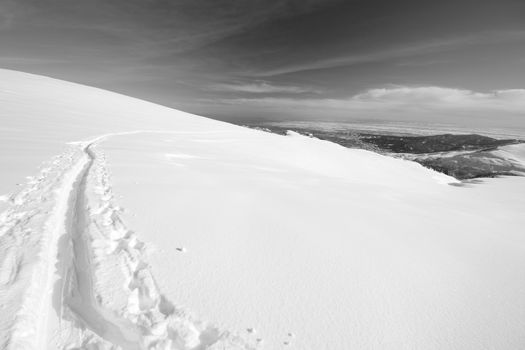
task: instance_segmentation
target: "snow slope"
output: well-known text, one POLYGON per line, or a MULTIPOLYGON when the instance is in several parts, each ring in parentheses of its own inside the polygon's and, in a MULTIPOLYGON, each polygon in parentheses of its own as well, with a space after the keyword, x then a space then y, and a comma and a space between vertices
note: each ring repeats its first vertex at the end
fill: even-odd
POLYGON ((5 201, 0 220, 0 349, 342 349, 470 349, 493 348, 517 349, 525 347, 525 233, 525 178, 501 178, 464 186, 449 186, 453 179, 412 163, 297 135, 281 136, 226 124, 101 90, 18 72, 0 70, 0 189, 5 201))

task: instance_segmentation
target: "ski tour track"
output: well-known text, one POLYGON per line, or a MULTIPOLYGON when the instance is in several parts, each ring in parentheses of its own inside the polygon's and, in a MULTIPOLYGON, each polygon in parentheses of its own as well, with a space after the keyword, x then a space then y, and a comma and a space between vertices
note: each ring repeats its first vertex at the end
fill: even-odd
POLYGON ((255 349, 257 344, 249 344, 238 336, 196 319, 188 312, 175 306, 161 293, 147 262, 146 246, 132 230, 128 229, 120 216, 122 209, 115 204, 104 154, 97 146, 108 137, 141 133, 171 133, 156 131, 134 131, 102 135, 89 141, 70 143, 65 153, 55 157, 19 192, 10 198, 10 207, 0 214, 0 336, 0 349, 183 349, 255 349))

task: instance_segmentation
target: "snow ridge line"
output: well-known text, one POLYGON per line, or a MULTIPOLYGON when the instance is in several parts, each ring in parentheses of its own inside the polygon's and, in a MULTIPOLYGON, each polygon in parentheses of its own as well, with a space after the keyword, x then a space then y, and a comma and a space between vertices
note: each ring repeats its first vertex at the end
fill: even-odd
POLYGON ((0 215, 0 339, 0 349, 41 349, 49 346, 54 349, 211 349, 255 349, 241 338, 194 318, 187 312, 174 306, 161 294, 147 263, 146 245, 138 240, 136 234, 127 228, 120 217, 121 209, 113 203, 114 198, 105 166, 105 157, 93 147, 108 137, 154 131, 135 131, 103 135, 86 142, 75 142, 61 155, 54 157, 36 178, 31 178, 26 187, 10 198, 11 207, 0 215), (54 306, 59 321, 57 329, 48 329, 48 316, 54 306), (51 331, 54 344, 47 338, 51 331), (61 279, 56 282, 56 274, 61 274, 61 279), (65 245, 58 243, 64 239, 68 240, 65 245), (59 272, 60 265, 66 266, 59 272), (54 304, 58 297, 59 305, 54 304))

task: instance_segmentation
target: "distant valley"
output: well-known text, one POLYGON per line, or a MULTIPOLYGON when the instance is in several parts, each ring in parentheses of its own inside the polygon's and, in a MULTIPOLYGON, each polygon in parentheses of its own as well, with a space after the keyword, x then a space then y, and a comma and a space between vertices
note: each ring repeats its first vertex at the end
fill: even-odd
POLYGON ((291 128, 287 125, 280 126, 271 123, 267 124, 251 124, 246 126, 278 134, 285 134, 290 130, 305 135, 333 142, 349 148, 357 148, 369 150, 387 155, 415 161, 427 167, 454 177, 461 180, 503 176, 525 176, 525 164, 511 154, 508 148, 514 145, 524 144, 525 140, 510 138, 501 139, 475 134, 442 134, 432 135, 394 134, 390 133, 347 129, 342 128, 338 129, 315 128, 315 125, 302 126, 291 128))

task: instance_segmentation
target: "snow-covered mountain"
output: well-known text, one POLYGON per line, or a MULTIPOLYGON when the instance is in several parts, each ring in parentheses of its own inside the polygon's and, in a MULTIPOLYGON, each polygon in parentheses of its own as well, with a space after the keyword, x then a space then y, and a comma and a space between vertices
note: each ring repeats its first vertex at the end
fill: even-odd
POLYGON ((525 319, 525 177, 492 179, 462 187, 456 180, 413 163, 298 135, 281 136, 219 122, 98 89, 18 72, 0 70, 0 193, 4 201, 0 218, 0 349, 390 349, 438 349, 523 348, 525 319))

